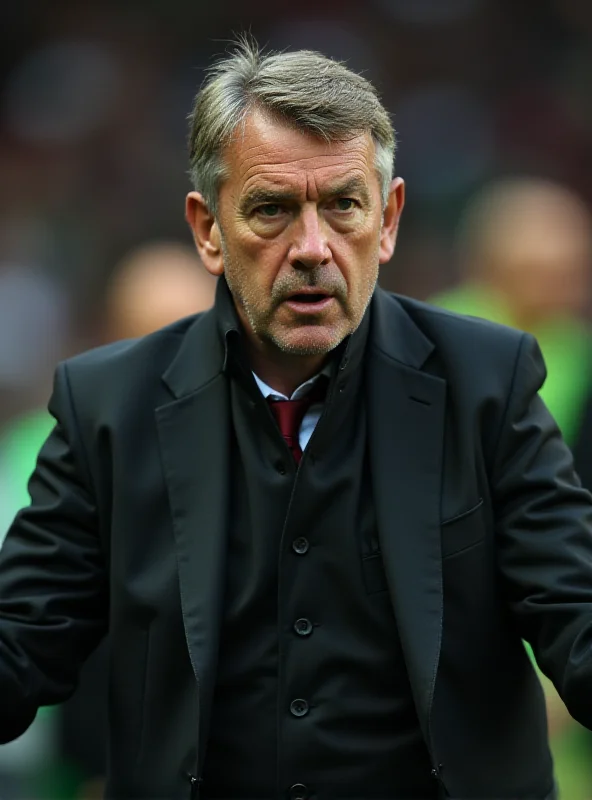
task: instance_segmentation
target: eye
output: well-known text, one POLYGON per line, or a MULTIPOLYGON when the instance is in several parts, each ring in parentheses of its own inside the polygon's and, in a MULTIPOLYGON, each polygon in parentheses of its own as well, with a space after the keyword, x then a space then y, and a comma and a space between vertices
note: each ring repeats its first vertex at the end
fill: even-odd
POLYGON ((338 198, 335 202, 335 206, 338 211, 346 212, 354 209, 356 205, 356 201, 351 198, 338 198))
POLYGON ((278 204, 272 203, 268 203, 258 207, 255 212, 260 215, 265 217, 272 218, 277 217, 281 211, 281 206, 278 204))

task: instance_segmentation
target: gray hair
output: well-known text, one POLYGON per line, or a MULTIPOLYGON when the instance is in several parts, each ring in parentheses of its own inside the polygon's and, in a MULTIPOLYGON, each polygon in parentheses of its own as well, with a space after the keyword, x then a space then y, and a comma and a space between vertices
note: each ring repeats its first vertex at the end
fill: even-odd
POLYGON ((369 81, 337 62, 317 52, 306 50, 278 53, 263 53, 251 37, 240 37, 233 52, 210 68, 205 83, 197 95, 190 116, 190 176, 195 190, 200 192, 211 212, 216 214, 218 190, 221 180, 226 177, 222 151, 229 143, 238 126, 244 123, 249 112, 256 108, 262 109, 281 120, 326 141, 342 141, 354 135, 369 132, 375 144, 375 164, 380 183, 383 207, 387 200, 394 167, 395 133, 388 113, 380 101, 377 91, 369 81))

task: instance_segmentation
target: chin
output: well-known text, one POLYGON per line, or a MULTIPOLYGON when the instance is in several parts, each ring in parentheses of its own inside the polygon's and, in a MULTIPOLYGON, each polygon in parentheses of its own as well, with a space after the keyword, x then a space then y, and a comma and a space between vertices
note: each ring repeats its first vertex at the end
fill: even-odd
POLYGON ((297 331, 283 332, 279 335, 271 337, 274 344, 283 352, 298 356, 325 355, 335 349, 349 333, 350 331, 316 330, 311 326, 304 327, 297 331))

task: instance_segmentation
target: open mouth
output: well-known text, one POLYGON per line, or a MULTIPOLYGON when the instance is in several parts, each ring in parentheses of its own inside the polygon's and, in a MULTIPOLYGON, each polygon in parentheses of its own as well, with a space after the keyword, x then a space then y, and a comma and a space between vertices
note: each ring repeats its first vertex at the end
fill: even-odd
POLYGON ((293 302, 302 303, 307 303, 312 304, 321 302, 329 298, 329 295, 322 293, 298 293, 290 296, 289 301, 293 302))
POLYGON ((328 308, 334 302, 335 298, 328 294, 321 292, 308 292, 294 293, 284 302, 292 311, 301 315, 306 314, 313 314, 321 312, 328 308))

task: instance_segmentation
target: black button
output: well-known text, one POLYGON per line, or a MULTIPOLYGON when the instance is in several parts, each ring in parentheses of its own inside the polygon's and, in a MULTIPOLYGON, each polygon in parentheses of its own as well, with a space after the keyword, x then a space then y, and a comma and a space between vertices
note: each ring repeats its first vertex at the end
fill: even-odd
POLYGON ((303 636, 307 636, 311 634, 313 629, 313 626, 311 621, 305 618, 300 618, 295 621, 294 625, 294 629, 298 635, 303 636))
POLYGON ((295 784, 290 787, 288 795, 289 800, 308 800, 309 796, 309 790, 305 785, 301 784, 295 784))
POLYGON ((292 546, 295 553, 300 554, 306 554, 308 551, 310 546, 308 540, 304 537, 299 537, 293 541, 292 546))
POLYGON ((339 393, 343 393, 345 390, 347 385, 347 381, 343 381, 338 385, 338 389, 339 393))
POLYGON ((277 463, 276 461, 275 467, 277 471, 280 475, 286 475, 287 471, 285 465, 282 461, 278 461, 277 463))
POLYGON ((296 699, 291 702, 290 707, 290 711, 294 717, 302 717, 308 714, 309 708, 308 704, 305 700, 301 699, 296 699))
POLYGON ((349 359, 348 356, 344 356, 341 362, 339 369, 342 371, 347 367, 349 363, 349 359))

